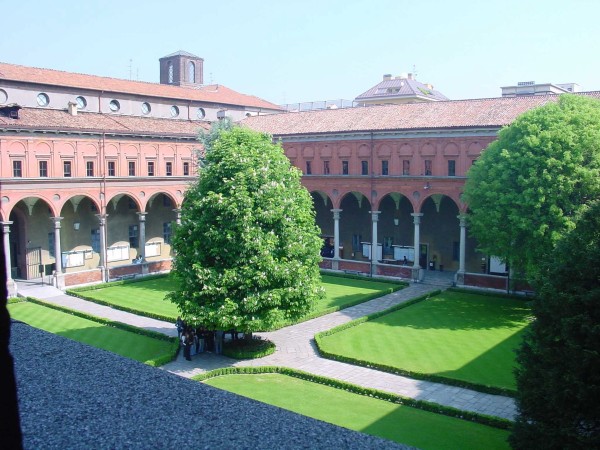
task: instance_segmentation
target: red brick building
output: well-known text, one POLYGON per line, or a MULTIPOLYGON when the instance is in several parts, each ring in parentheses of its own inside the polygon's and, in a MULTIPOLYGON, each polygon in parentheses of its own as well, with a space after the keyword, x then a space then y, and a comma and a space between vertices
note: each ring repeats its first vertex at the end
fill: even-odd
MULTIPOLYGON (((324 259, 323 266, 334 269, 421 279, 431 270, 454 271, 458 284, 475 284, 499 288, 506 288, 506 268, 495 257, 477 252, 477 242, 469 235, 465 219, 468 207, 460 199, 468 170, 488 144, 496 139, 497 132, 527 110, 556 100, 558 95, 543 95, 392 105, 292 113, 247 118, 243 121, 246 126, 269 133, 282 142, 286 154, 294 165, 304 171, 303 183, 313 195, 318 223, 325 239, 331 243, 329 258, 324 259)), ((581 94, 600 98, 598 92, 581 94)))
MULTIPOLYGON (((209 127, 211 121, 227 116, 257 130, 268 132, 281 142, 290 161, 304 172, 303 182, 314 198, 317 222, 330 245, 324 247, 322 267, 417 279, 427 277, 429 268, 455 273, 458 283, 505 287, 504 267, 490 255, 478 254, 476 241, 469 236, 461 194, 468 169, 502 126, 510 124, 521 112, 557 99, 557 95, 545 95, 388 105, 281 114, 279 106, 219 85, 203 86, 202 59, 183 51, 160 58, 161 84, 137 82, 0 63, 0 218, 10 294, 15 294, 14 278, 38 279, 42 276, 59 287, 103 281, 131 275, 169 270, 172 254, 169 240, 189 183, 194 179, 198 132, 209 127)), ((579 94, 600 97, 598 92, 579 94)))
POLYGON ((202 86, 202 59, 185 52, 178 52, 160 59, 162 84, 129 81, 0 63, 0 219, 6 251, 5 260, 10 294, 16 294, 13 278, 38 279, 42 276, 60 287, 83 283, 104 281, 128 275, 169 270, 171 258, 170 237, 187 187, 195 175, 198 132, 210 126, 210 121, 227 116, 237 121, 251 115, 279 112, 278 106, 256 97, 239 93, 221 85, 202 86))

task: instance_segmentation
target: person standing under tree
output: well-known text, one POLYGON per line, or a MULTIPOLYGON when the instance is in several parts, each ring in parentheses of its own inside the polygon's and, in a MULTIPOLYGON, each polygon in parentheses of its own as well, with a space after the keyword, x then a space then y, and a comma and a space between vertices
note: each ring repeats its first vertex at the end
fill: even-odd
POLYGON ((182 335, 181 340, 184 347, 184 356, 186 360, 191 361, 191 355, 190 355, 192 343, 193 343, 193 338, 189 331, 189 330, 186 329, 182 335))

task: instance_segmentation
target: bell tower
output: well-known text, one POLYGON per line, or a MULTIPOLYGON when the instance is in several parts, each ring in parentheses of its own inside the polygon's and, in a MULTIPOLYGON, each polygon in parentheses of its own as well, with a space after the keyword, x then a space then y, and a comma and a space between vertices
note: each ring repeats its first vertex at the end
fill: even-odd
POLYGON ((163 57, 159 59, 160 65, 160 83, 178 86, 201 86, 203 83, 203 59, 190 53, 183 51, 179 51, 163 57))

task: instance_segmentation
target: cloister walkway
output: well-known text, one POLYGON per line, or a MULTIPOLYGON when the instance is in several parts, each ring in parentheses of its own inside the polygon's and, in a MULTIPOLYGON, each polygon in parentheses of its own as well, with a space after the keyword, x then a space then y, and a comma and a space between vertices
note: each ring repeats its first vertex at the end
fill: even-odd
MULTIPOLYGON (((191 377, 197 374, 223 367, 252 366, 282 366, 336 379, 362 386, 460 409, 513 420, 517 414, 514 399, 504 396, 488 394, 462 388, 390 374, 373 369, 325 359, 320 356, 313 339, 315 334, 366 315, 383 310, 436 290, 441 286, 421 283, 411 283, 409 287, 353 307, 268 333, 256 333, 275 342, 277 352, 264 358, 240 361, 211 353, 204 353, 193 356, 192 361, 186 361, 181 352, 176 360, 163 366, 162 369, 184 377, 191 377)), ((39 298, 49 302, 102 317, 173 336, 178 336, 173 324, 135 315, 66 295, 54 287, 19 283, 20 295, 39 298)))

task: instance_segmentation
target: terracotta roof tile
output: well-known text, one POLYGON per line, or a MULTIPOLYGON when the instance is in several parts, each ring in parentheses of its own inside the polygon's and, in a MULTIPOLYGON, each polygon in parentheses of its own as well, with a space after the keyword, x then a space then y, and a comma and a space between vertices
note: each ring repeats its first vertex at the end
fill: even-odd
POLYGON ((168 98, 229 105, 237 105, 274 110, 282 110, 279 106, 257 97, 240 93, 221 85, 206 85, 198 88, 192 87, 185 87, 104 77, 15 65, 0 62, 0 79, 26 82, 54 86, 77 88, 100 91, 131 94, 153 97, 168 98))
MULTIPOLYGON (((519 115, 528 110, 558 99, 558 95, 545 95, 448 101, 392 105, 387 105, 301 112, 292 112, 280 114, 248 117, 241 122, 246 126, 276 136, 386 130, 444 129, 453 128, 490 127, 498 128, 510 124, 519 115)), ((589 96, 600 99, 600 91, 575 94, 589 96)))
POLYGON ((37 108, 22 108, 19 112, 19 120, 0 116, 0 129, 19 130, 52 131, 63 131, 111 133, 130 135, 158 135, 168 137, 196 137, 201 129, 205 130, 210 128, 210 123, 203 121, 195 121, 149 118, 131 116, 80 112, 74 116, 63 110, 56 110, 37 108))

